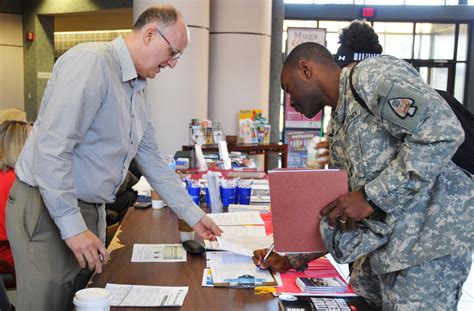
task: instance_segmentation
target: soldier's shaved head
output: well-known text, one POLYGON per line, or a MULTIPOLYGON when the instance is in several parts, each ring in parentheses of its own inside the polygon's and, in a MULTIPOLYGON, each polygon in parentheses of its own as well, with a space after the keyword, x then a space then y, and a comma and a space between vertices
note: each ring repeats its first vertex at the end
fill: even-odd
POLYGON ((294 48, 290 53, 284 62, 283 67, 290 68, 295 68, 300 60, 305 60, 313 62, 324 65, 332 65, 332 64, 337 66, 334 60, 332 55, 327 48, 317 43, 311 42, 307 42, 299 45, 294 48))

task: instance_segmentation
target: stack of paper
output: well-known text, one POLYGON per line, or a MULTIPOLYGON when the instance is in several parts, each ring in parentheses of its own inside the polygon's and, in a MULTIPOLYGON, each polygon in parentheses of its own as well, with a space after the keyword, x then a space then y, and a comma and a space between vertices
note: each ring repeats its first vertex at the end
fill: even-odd
POLYGON ((256 211, 262 214, 267 213, 269 213, 270 209, 270 205, 256 205, 250 204, 252 205, 234 204, 230 204, 228 208, 228 212, 230 213, 237 212, 256 211))
POLYGON ((226 250, 241 254, 248 256, 252 256, 255 249, 262 248, 267 248, 272 242, 272 238, 267 238, 266 236, 264 224, 259 212, 254 211, 252 212, 220 213, 208 215, 223 229, 223 234, 215 241, 204 241, 206 249, 211 250, 226 250))
POLYGON ((296 283, 302 292, 309 293, 321 293, 328 292, 332 293, 337 292, 343 292, 346 290, 347 286, 342 280, 337 277, 325 277, 319 278, 301 277, 296 278, 296 283))
POLYGON ((251 201, 250 199, 251 204, 266 204, 270 203, 270 195, 269 184, 268 180, 254 180, 253 185, 252 183, 251 201))

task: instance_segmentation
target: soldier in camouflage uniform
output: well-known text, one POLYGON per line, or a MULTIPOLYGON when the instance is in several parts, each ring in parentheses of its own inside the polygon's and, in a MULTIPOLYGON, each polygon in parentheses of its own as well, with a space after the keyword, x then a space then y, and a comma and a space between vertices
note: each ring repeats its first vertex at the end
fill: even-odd
MULTIPOLYGON (((349 81, 350 68, 339 69, 326 48, 315 43, 304 43, 293 50, 285 62, 281 73, 282 88, 291 95, 293 108, 311 118, 326 105, 334 108, 328 133, 330 146, 330 167, 344 169, 349 173, 350 192, 328 205, 322 213, 334 227, 338 221, 342 230, 353 229, 356 222, 364 218, 383 219, 393 232, 387 244, 355 262, 350 283, 356 291, 374 305, 385 310, 455 310, 465 280, 470 269, 473 238, 474 187, 471 178, 450 160, 464 138, 464 132, 453 112, 440 96, 424 82, 415 69, 405 62, 390 56, 381 56, 363 61, 356 66, 353 77, 354 88, 369 107, 362 107, 353 97, 349 81)), ((282 257, 276 255, 264 266, 272 268, 272 264, 287 268, 304 268, 305 263, 321 254, 282 257)), ((260 254, 257 250, 255 261, 260 261, 260 254)))

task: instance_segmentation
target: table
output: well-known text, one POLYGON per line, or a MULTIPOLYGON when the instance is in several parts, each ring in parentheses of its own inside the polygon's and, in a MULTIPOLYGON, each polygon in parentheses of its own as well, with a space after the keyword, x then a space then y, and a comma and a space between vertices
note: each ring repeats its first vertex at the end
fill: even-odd
MULTIPOLYGON (((134 243, 166 244, 173 243, 179 243, 179 236, 176 216, 168 207, 160 210, 149 209, 141 210, 130 208, 110 246, 118 241, 125 246, 114 250, 111 254, 111 260, 104 268, 103 272, 93 276, 88 287, 105 287, 106 283, 165 286, 189 286, 189 290, 181 310, 278 310, 278 299, 269 294, 255 295, 253 289, 207 288, 201 286, 203 271, 205 264, 205 255, 195 257, 188 254, 187 263, 131 263, 132 252, 134 243)), ((114 307, 110 309, 120 311, 127 310, 145 310, 141 308, 114 307)), ((159 310, 178 310, 175 308, 155 308, 159 310)), ((146 310, 156 310, 147 307, 146 310)))
MULTIPOLYGON (((265 172, 268 172, 269 160, 269 154, 281 154, 282 168, 287 168, 288 154, 288 145, 279 143, 272 143, 268 144, 242 144, 228 145, 227 147, 229 152, 242 152, 246 153, 250 155, 254 155, 265 154, 265 159, 264 168, 265 172)), ((210 144, 208 145, 202 145, 202 149, 205 153, 206 151, 213 152, 218 152, 218 146, 215 144, 210 144)), ((185 145, 181 147, 183 151, 188 151, 194 149, 194 145, 185 145)))

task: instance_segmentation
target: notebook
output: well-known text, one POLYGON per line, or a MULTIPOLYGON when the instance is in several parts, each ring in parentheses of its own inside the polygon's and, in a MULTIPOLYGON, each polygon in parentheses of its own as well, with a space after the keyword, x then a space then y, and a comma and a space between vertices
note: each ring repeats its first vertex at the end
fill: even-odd
POLYGON ((348 192, 348 178, 345 171, 337 170, 309 170, 280 169, 269 171, 269 180, 273 225, 275 251, 287 253, 297 253, 320 252, 327 251, 320 234, 319 226, 320 220, 320 211, 337 198, 348 192))

